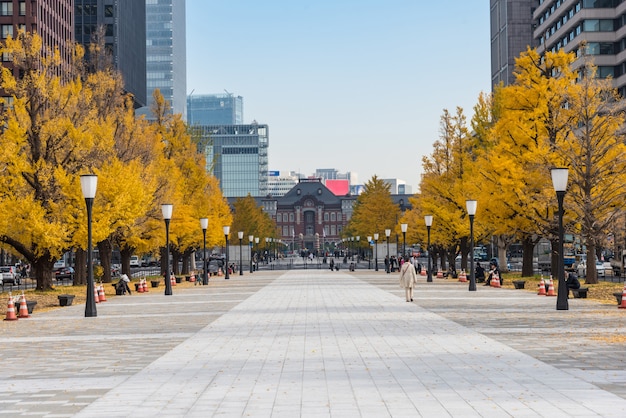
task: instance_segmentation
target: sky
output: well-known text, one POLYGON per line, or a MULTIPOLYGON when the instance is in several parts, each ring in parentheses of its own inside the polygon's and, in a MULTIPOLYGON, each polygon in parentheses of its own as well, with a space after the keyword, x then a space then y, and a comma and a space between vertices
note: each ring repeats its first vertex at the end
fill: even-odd
POLYGON ((422 171, 422 157, 432 154, 432 145, 440 136, 440 119, 444 109, 454 113, 457 107, 462 107, 469 121, 480 92, 490 92, 490 58, 489 1, 469 0, 187 0, 187 93, 204 94, 230 93, 243 97, 245 124, 255 121, 269 126, 269 170, 283 172, 296 171, 309 176, 318 168, 333 168, 342 173, 357 172, 359 184, 364 184, 374 176, 404 180, 417 193, 422 171))

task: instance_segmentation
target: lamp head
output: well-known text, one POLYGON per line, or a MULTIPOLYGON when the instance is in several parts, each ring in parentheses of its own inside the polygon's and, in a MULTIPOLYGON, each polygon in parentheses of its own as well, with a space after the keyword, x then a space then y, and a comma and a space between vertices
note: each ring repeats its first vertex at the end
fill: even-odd
POLYGON ((376 233, 374 235, 374 239, 376 242, 379 238, 379 235, 380 234, 376 233))
POLYGON ((406 233, 408 228, 408 224, 406 223, 402 223, 401 226, 401 231, 404 233, 406 233))
POLYGON ((92 199, 95 198, 97 186, 97 175, 92 174, 80 175, 81 188, 84 198, 88 199, 88 198, 92 199))
POLYGON ((556 192, 565 192, 567 188, 568 178, 568 168, 551 168, 551 175, 554 188, 556 192))
POLYGON ((385 229, 385 234, 387 238, 389 238, 391 234, 391 229, 385 229))
POLYGON ((466 207, 467 211, 470 216, 474 216, 476 212, 477 208, 477 201, 475 200, 466 200, 466 207))
POLYGON ((173 208, 173 204, 162 204, 161 206, 163 218, 166 220, 170 220, 172 217, 173 208))
POLYGON ((225 236, 228 236, 230 231, 230 226, 223 226, 223 232, 225 236))
POLYGON ((425 215, 424 217, 425 223, 427 227, 431 227, 433 222, 433 215, 425 215))
POLYGON ((201 229, 206 230, 208 227, 208 218, 202 218, 200 219, 201 229))

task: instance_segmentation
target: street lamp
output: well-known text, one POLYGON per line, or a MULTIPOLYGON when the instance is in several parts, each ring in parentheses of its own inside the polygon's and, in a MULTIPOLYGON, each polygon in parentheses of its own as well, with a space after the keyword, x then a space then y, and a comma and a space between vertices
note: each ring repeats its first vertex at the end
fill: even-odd
POLYGON ((353 236, 349 238, 350 242, 349 243, 350 250, 351 260, 354 261, 354 243, 355 237, 353 236))
POLYGON ((408 228, 408 224, 404 223, 401 224, 401 229, 403 236, 403 257, 406 256, 406 233, 408 228))
POLYGON ((466 208, 469 216, 470 222, 470 254, 471 258, 470 265, 470 278, 469 291, 476 291, 475 271, 474 266, 474 238, 473 229, 474 217, 476 212, 477 206, 477 200, 466 200, 466 208))
POLYGON ((253 273, 252 257, 252 253, 254 237, 253 235, 249 235, 248 237, 249 241, 250 255, 250 273, 253 273))
POLYGON ((170 221, 172 216, 173 206, 172 204, 162 204, 161 206, 163 218, 164 218, 166 229, 166 261, 165 265, 166 269, 165 276, 165 295, 172 295, 172 291, 170 271, 170 258, 169 235, 169 229, 170 221))
POLYGON ((92 174, 81 175, 80 178, 82 193, 86 203, 87 213, 88 235, 88 253, 87 268, 88 272, 87 285, 86 305, 85 308, 85 317, 97 317, 97 312, 95 302, 93 268, 92 230, 92 210, 97 188, 97 176, 92 174))
POLYGON ((208 218, 201 218, 200 221, 201 227, 203 231, 203 281, 203 285, 208 285, 207 263, 206 262, 206 231, 208 227, 208 218))
POLYGON ((260 239, 259 237, 255 237, 256 255, 257 255, 256 262, 256 269, 258 272, 258 268, 259 252, 259 243, 260 239))
POLYGON ((357 242, 356 246, 357 250, 357 264, 360 257, 360 236, 356 236, 356 240, 357 242))
POLYGON ((427 229, 427 251, 428 255, 427 268, 427 282, 432 282, 431 262, 430 247, 430 236, 431 228, 433 220, 433 216, 431 215, 425 215, 424 219, 427 229))
POLYGON ((370 249, 370 254, 368 254, 368 270, 371 269, 371 244, 372 236, 367 236, 368 245, 368 249, 370 249))
POLYGON ((244 234, 244 232, 239 230, 238 235, 240 251, 240 260, 239 271, 239 275, 243 275, 242 260, 242 242, 244 234))
POLYGON ((230 226, 223 226, 223 232, 225 236, 225 280, 229 280, 229 255, 228 242, 228 238, 230 230, 230 226))
POLYGON ((386 240, 387 244, 387 263, 386 267, 387 273, 390 273, 391 267, 391 261, 389 257, 389 238, 391 234, 391 229, 385 229, 386 240))
POLYGON ((553 168, 551 171, 553 186, 556 192, 558 203, 558 231, 559 235, 558 254, 558 279, 557 310, 568 310, 568 297, 569 289, 568 289, 565 281, 564 260, 564 247, 563 242, 564 238, 563 217, 563 203, 568 181, 568 168, 553 168))
POLYGON ((377 233, 374 234, 375 246, 375 271, 379 271, 378 265, 377 250, 377 242, 379 238, 379 234, 377 233))

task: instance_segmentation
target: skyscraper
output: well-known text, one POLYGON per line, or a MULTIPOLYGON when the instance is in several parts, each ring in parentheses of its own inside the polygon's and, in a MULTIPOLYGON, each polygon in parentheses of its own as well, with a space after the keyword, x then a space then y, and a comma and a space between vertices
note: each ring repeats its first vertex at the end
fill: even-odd
MULTIPOLYGON (((29 32, 36 32, 42 39, 44 48, 52 51, 58 48, 62 61, 68 64, 71 62, 73 50, 72 43, 74 39, 72 18, 73 12, 71 0, 59 0, 17 1, 0 1, 0 35, 3 40, 10 36, 15 38, 18 30, 22 29, 29 32)), ((10 57, 3 55, 3 65, 9 65, 10 57)))
POLYGON ((225 197, 244 197, 249 194, 254 197, 265 196, 268 192, 268 151, 269 141, 268 126, 254 123, 247 125, 194 125, 202 138, 208 139, 205 151, 207 162, 207 171, 212 172, 219 181, 222 192, 225 197))
POLYGON ((190 125, 236 125, 243 124, 243 98, 227 92, 222 94, 192 94, 187 97, 187 120, 190 125))
POLYGON ((576 69, 585 65, 586 59, 592 58, 598 70, 597 76, 601 78, 611 77, 613 81, 613 86, 617 88, 622 97, 626 96, 626 37, 623 30, 626 25, 626 2, 622 0, 583 0, 575 1, 553 0, 543 0, 533 13, 535 25, 534 36, 538 52, 564 50, 568 52, 574 52, 578 58, 572 66, 576 69))
POLYGON ((165 100, 169 102, 173 113, 182 115, 182 119, 186 119, 186 35, 185 0, 146 0, 146 21, 147 27, 146 44, 147 66, 147 107, 138 111, 139 114, 145 114, 149 119, 151 116, 152 96, 155 89, 159 89, 165 100))
POLYGON ((533 47, 533 13, 541 0, 490 0, 491 44, 491 66, 492 88, 496 86, 501 82, 505 85, 512 84, 515 80, 513 74, 516 58, 530 46, 533 47))
MULTIPOLYGON (((145 52, 146 44, 145 5, 144 1, 104 0, 74 0, 75 8, 75 40, 86 47, 93 41, 93 37, 101 26, 104 30, 104 36, 105 46, 111 54, 114 66, 121 74, 124 80, 125 90, 134 95, 135 107, 146 106, 146 63, 145 52)), ((71 22, 71 16, 65 17, 71 22)))

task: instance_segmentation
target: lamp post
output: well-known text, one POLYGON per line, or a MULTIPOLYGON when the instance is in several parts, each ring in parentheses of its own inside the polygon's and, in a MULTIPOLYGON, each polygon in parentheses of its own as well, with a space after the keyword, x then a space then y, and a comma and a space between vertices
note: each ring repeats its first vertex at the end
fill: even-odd
POLYGON ((250 255, 250 273, 253 273, 252 254, 253 245, 254 237, 253 235, 249 235, 248 237, 249 241, 250 255))
POLYGON ((356 240, 357 244, 356 243, 357 253, 357 265, 360 257, 360 236, 356 236, 356 240))
POLYGON ((238 234, 240 251, 239 276, 243 275, 242 260, 242 242, 244 234, 244 232, 243 231, 239 231, 238 234))
POLYGON ((367 236, 368 245, 368 249, 370 249, 370 255, 368 255, 368 270, 371 269, 371 244, 372 236, 367 236))
POLYGON ((553 168, 551 171, 553 186, 556 192, 558 204, 558 232, 559 236, 558 253, 558 284, 557 303, 556 310, 568 310, 568 296, 569 290, 565 282, 564 259, 564 247, 563 242, 564 238, 563 215, 563 203, 568 181, 568 168, 553 168))
POLYGON ((379 271, 378 265, 377 250, 377 242, 379 238, 379 234, 377 233, 374 234, 375 246, 375 271, 379 271))
POLYGON ((172 295, 172 291, 170 271, 170 257, 169 234, 169 229, 170 221, 172 216, 173 206, 172 204, 162 204, 161 206, 163 218, 164 218, 166 229, 166 261, 165 266, 166 270, 165 275, 165 295, 172 295))
POLYGON ((408 224, 404 223, 401 224, 401 229, 403 236, 403 257, 407 256, 406 255, 406 233, 408 228, 408 224))
POLYGON ((354 261, 354 248, 355 250, 354 243, 355 237, 353 236, 351 237, 350 238, 350 248, 351 260, 354 261))
POLYGON ((200 221, 201 226, 203 233, 203 285, 208 285, 208 277, 206 257, 206 231, 208 227, 208 218, 201 218, 200 221))
POLYGON ((391 261, 389 257, 389 240, 391 233, 391 229, 385 229, 386 240, 387 244, 387 258, 386 271, 389 275, 391 268, 391 261))
POLYGON ((92 230, 92 209, 97 187, 97 176, 92 174, 81 175, 80 178, 82 193, 85 199, 87 211, 88 237, 88 244, 87 267, 88 272, 87 283, 86 305, 85 308, 85 317, 97 317, 97 312, 95 302, 93 268, 92 230))
POLYGON ((477 200, 466 200, 466 208, 469 216, 470 222, 470 258, 470 276, 469 291, 476 291, 475 271, 474 264, 474 238, 473 229, 474 217, 476 212, 477 206, 477 200))
POLYGON ((430 236, 431 228, 433 220, 433 216, 431 215, 425 215, 424 219, 427 229, 427 251, 428 255, 427 268, 427 282, 432 282, 431 262, 430 247, 430 236))
POLYGON ((228 238, 230 230, 230 226, 223 226, 223 232, 225 236, 225 280, 229 280, 229 257, 228 238))
POLYGON ((258 263, 259 257, 258 253, 259 249, 258 243, 259 244, 260 239, 259 237, 255 237, 255 244, 257 257, 256 260, 256 269, 258 272, 258 263))

